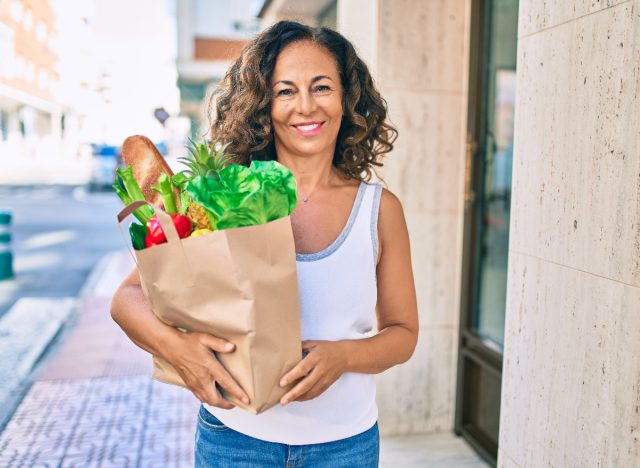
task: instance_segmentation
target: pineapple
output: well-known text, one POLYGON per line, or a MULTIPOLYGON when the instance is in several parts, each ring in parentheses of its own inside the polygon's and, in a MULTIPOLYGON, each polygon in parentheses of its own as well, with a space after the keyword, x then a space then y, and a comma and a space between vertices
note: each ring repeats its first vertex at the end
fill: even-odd
POLYGON ((212 228, 207 212, 204 207, 192 201, 188 206, 187 215, 191 220, 193 220, 196 227, 195 230, 206 229, 211 230, 212 228))
MULTIPOLYGON (((218 172, 228 164, 232 160, 232 155, 226 155, 225 152, 228 144, 220 146, 214 141, 210 146, 204 141, 197 143, 190 139, 189 156, 178 159, 188 167, 184 172, 189 180, 197 176, 218 179, 219 177, 218 172), (216 152, 216 146, 220 147, 216 152)), ((190 200, 187 211, 187 216, 193 220, 196 225, 196 229, 213 229, 212 220, 204 207, 190 200)))

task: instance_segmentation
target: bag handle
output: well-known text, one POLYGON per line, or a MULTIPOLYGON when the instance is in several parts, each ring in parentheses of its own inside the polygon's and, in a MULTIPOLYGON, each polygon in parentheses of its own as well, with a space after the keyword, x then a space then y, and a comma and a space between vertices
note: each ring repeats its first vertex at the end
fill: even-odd
POLYGON ((162 228, 168 243, 172 243, 179 242, 180 239, 176 229, 170 216, 166 212, 159 208, 144 200, 140 200, 132 203, 123 208, 117 216, 118 223, 119 225, 130 215, 136 210, 146 205, 154 209, 158 221, 162 228))
MULTIPOLYGON (((131 246, 131 240, 126 237, 122 229, 122 222, 136 210, 145 205, 153 208, 167 240, 167 242, 176 253, 181 257, 183 264, 188 266, 189 263, 181 243, 179 236, 171 218, 166 212, 154 205, 144 200, 140 200, 131 203, 123 208, 117 215, 117 226, 141 274, 140 267, 138 263, 136 255, 131 246)), ((183 274, 188 277, 191 285, 194 284, 195 278, 191 269, 187 267, 183 274)))

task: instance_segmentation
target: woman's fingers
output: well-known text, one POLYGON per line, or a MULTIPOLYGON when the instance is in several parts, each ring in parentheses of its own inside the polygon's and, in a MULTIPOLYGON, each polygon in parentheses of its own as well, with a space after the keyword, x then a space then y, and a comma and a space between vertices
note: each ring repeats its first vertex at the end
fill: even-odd
POLYGON ((228 341, 218 337, 209 334, 203 333, 199 334, 200 341, 203 345, 215 351, 220 352, 230 352, 235 349, 235 345, 228 341))
POLYGON ((195 332, 182 335, 184 340, 181 349, 181 353, 175 355, 176 359, 172 363, 181 376, 188 387, 200 401, 215 406, 227 409, 235 407, 232 403, 222 397, 215 385, 216 381, 226 393, 248 404, 250 401, 247 395, 220 363, 212 351, 223 352, 231 352, 234 348, 233 344, 221 338, 208 334, 195 332))
POLYGON ((317 346, 322 341, 314 340, 305 340, 301 342, 301 346, 303 351, 308 351, 317 346))
POLYGON ((297 397, 295 401, 305 401, 313 399, 323 393, 326 389, 325 385, 321 379, 318 379, 314 385, 308 390, 297 397))
POLYGON ((250 401, 247 395, 221 364, 214 358, 209 367, 209 371, 214 380, 228 393, 234 396, 248 405, 250 401))
POLYGON ((320 377, 320 373, 314 368, 309 374, 292 389, 281 398, 281 404, 285 405, 292 401, 298 400, 298 397, 308 392, 316 383, 320 377))
POLYGON ((225 409, 231 409, 235 407, 232 403, 222 397, 218 391, 215 387, 215 382, 211 382, 210 388, 203 388, 199 391, 195 392, 194 393, 199 400, 207 404, 225 409))
MULTIPOLYGON (((250 402, 248 396, 226 370, 222 366, 213 355, 213 359, 208 368, 211 376, 226 392, 247 404, 250 402)), ((202 344, 206 346, 210 349, 219 352, 232 352, 235 348, 234 344, 224 339, 208 334, 202 333, 199 337, 202 344)), ((218 393, 214 386, 214 391, 222 401, 227 402, 218 393)))
POLYGON ((313 356, 308 355, 300 361, 296 366, 283 376, 280 382, 280 386, 285 386, 307 375, 314 368, 315 364, 315 360, 313 356))

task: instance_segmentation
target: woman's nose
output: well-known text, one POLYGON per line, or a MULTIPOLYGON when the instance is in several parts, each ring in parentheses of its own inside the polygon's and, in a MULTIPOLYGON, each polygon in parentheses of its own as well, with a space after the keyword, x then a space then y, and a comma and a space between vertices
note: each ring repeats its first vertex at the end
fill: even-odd
POLYGON ((308 92, 300 92, 298 94, 297 107, 296 111, 302 115, 310 115, 314 111, 316 107, 316 103, 314 98, 312 94, 308 92))

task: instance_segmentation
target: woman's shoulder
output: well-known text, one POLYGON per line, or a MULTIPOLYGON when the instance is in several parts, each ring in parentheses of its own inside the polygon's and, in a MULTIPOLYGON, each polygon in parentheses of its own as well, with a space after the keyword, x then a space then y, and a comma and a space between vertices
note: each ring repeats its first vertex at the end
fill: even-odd
POLYGON ((364 181, 364 183, 370 186, 374 186, 378 190, 380 191, 379 198, 380 196, 380 200, 379 211, 381 215, 382 212, 389 213, 402 213, 403 209, 402 204, 398 196, 397 196, 380 182, 370 182, 364 181))
POLYGON ((381 221, 380 216, 383 212, 389 215, 386 217, 394 217, 398 215, 402 215, 403 211, 402 204, 399 198, 380 181, 362 180, 351 179, 345 184, 357 190, 362 185, 375 188, 375 190, 379 192, 376 196, 379 200, 379 206, 378 210, 379 216, 378 223, 379 227, 381 221))
MULTIPOLYGON (((383 256, 383 252, 390 252, 397 251, 398 247, 403 248, 404 245, 408 245, 408 232, 402 204, 399 198, 390 190, 380 184, 370 184, 378 186, 376 187, 380 192, 380 198, 377 221, 378 253, 376 264, 378 264, 383 256)), ((393 253, 385 255, 387 256, 393 256, 393 253)))
POLYGON ((380 240, 382 244, 402 236, 407 230, 403 207, 399 197, 386 187, 382 187, 381 190, 379 211, 378 218, 378 231, 380 240))

